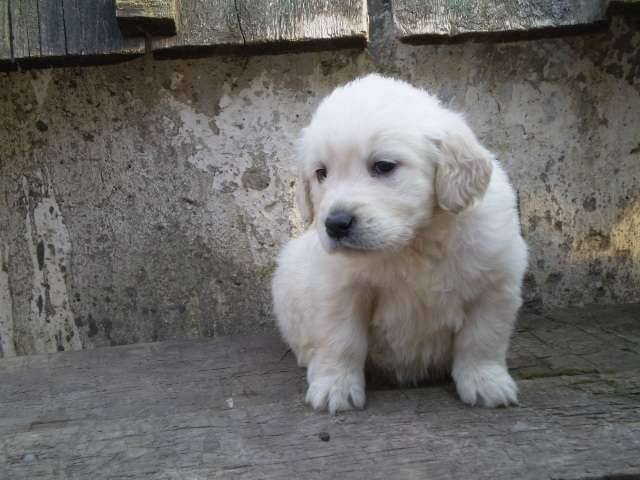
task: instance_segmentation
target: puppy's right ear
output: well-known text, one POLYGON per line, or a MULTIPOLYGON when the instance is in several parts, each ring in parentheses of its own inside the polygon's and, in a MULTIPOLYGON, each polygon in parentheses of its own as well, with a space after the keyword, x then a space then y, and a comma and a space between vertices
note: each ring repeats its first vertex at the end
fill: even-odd
POLYGON ((450 134, 435 143, 439 147, 441 154, 441 161, 437 168, 435 185, 438 202, 442 209, 456 213, 461 211, 469 206, 483 195, 487 188, 491 178, 493 167, 492 161, 493 155, 480 144, 470 130, 463 125, 462 133, 450 134))
POLYGON ((297 181, 296 201, 303 221, 307 224, 309 224, 313 221, 314 215, 310 192, 310 182, 305 176, 303 172, 300 172, 297 181))

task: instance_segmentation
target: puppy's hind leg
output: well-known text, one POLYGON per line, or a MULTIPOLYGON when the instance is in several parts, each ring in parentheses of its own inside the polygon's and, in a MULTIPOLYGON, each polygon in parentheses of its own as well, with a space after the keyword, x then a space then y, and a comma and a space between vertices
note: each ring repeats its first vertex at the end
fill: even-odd
POLYGON ((517 387, 507 370, 506 356, 518 309, 521 303, 519 288, 510 288, 506 286, 499 290, 489 292, 471 305, 463 326, 454 339, 454 357, 452 373, 459 395, 463 402, 472 405, 480 404, 489 407, 506 406, 517 403, 517 387))
POLYGON ((314 351, 308 366, 307 377, 309 385, 306 400, 315 410, 328 410, 331 414, 354 408, 363 408, 366 401, 364 367, 367 354, 367 332, 364 320, 367 312, 366 299, 358 292, 344 291, 335 293, 330 297, 325 299, 326 303, 316 314, 325 316, 316 324, 327 327, 319 333, 314 351))

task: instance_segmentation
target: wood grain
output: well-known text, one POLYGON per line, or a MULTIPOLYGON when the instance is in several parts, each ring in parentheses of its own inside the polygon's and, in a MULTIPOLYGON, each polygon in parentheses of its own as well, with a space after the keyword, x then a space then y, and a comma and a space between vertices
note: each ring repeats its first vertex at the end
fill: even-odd
POLYGON ((65 23, 61 0, 37 0, 38 6, 38 20, 40 40, 40 48, 39 55, 43 57, 64 56, 67 52, 65 36, 65 23))
POLYGON ((316 46, 365 46, 368 28, 365 0, 182 0, 179 4, 178 34, 174 38, 154 39, 153 49, 162 55, 172 51, 207 51, 212 49, 242 51, 249 47, 262 46, 269 50, 277 49, 279 45, 312 44, 316 46))
POLYGON ((12 58, 10 14, 10 5, 9 0, 0 0, 0 60, 5 59, 10 59, 12 58))
POLYGON ((562 311, 549 316, 525 315, 515 336, 511 362, 520 377, 521 407, 494 410, 466 407, 457 399, 452 384, 401 390, 369 390, 367 409, 333 417, 311 411, 303 402, 305 386, 304 374, 278 338, 253 336, 188 342, 167 342, 0 360, 0 472, 10 479, 95 479, 322 478, 369 479, 412 478, 536 479, 543 478, 632 478, 640 473, 640 315, 640 306, 562 311))
POLYGON ((394 22, 399 36, 405 39, 414 39, 422 37, 444 36, 448 37, 467 34, 499 33, 525 31, 574 28, 606 21, 607 0, 542 0, 536 1, 522 0, 392 0, 394 22))
POLYGON ((297 1, 285 0, 274 1, 270 0, 238 0, 236 4, 240 23, 246 43, 286 42, 309 41, 323 39, 329 40, 340 39, 350 39, 357 41, 366 39, 368 29, 365 6, 361 0, 347 0, 343 1, 327 0, 301 0, 297 1))
MULTIPOLYGON (((368 37, 368 20, 365 0, 181 0, 175 10, 176 20, 165 22, 158 18, 169 18, 164 7, 175 0, 117 0, 130 8, 131 15, 120 13, 120 21, 126 33, 173 34, 177 28, 177 35, 153 40, 152 47, 157 57, 175 57, 223 52, 256 53, 277 51, 343 48, 365 48, 368 37)), ((142 37, 125 37, 119 27, 113 0, 0 0, 0 64, 27 67, 33 64, 57 65, 102 63, 143 54, 146 48, 142 37)), ((390 0, 397 32, 401 39, 408 42, 443 41, 453 36, 519 33, 523 35, 605 25, 608 7, 615 13, 637 11, 639 5, 638 0, 416 0, 390 0)))
POLYGON ((239 26, 234 1, 226 0, 181 0, 178 4, 177 36, 169 38, 158 38, 153 40, 153 50, 175 49, 180 51, 202 49, 208 47, 221 47, 243 45, 243 38, 239 26))
POLYGON ((96 56, 116 54, 121 55, 142 54, 144 50, 144 40, 137 38, 127 38, 122 35, 118 26, 115 11, 115 5, 113 0, 62 0, 66 27, 67 49, 69 55, 82 56, 96 56))
POLYGON ((40 56, 40 37, 38 7, 38 0, 12 0, 9 2, 10 10, 10 17, 12 22, 13 44, 13 53, 15 59, 26 58, 33 56, 40 56))
POLYGON ((16 62, 27 66, 33 64, 55 65, 69 62, 73 63, 72 58, 85 57, 89 59, 112 55, 127 56, 144 53, 144 39, 125 39, 119 30, 115 16, 115 8, 112 0, 3 0, 3 13, 6 5, 6 14, 0 14, 0 24, 7 25, 2 30, 0 37, 0 60, 16 62), (12 32, 14 41, 7 46, 6 42, 12 32), (10 19, 11 25, 7 26, 10 19))
POLYGON ((116 15, 120 29, 126 36, 144 36, 145 34, 156 35, 176 35, 176 9, 175 0, 116 0, 116 15))
POLYGON ((301 49, 366 46, 368 23, 365 0, 182 0, 176 5, 175 0, 110 0, 2 0, 6 10, 0 19, 6 25, 0 37, 0 61, 16 61, 25 65, 45 60, 56 64, 71 63, 83 59, 99 62, 103 57, 142 55, 145 50, 144 38, 123 36, 123 31, 129 35, 151 34, 155 36, 152 47, 160 56, 174 53, 197 52, 204 54, 220 51, 256 52, 255 47, 268 51, 290 45, 300 45, 301 49), (10 31, 14 32, 13 44, 10 43, 10 31), (156 37, 161 34, 174 36, 156 37))

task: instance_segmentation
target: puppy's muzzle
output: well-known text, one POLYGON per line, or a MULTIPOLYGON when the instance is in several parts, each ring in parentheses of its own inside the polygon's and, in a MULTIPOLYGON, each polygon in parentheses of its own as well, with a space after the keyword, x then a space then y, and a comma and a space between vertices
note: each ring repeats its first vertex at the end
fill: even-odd
POLYGON ((352 229, 355 222, 355 217, 350 213, 343 211, 334 211, 329 214, 325 221, 325 226, 327 234, 331 239, 338 240, 347 237, 352 229))

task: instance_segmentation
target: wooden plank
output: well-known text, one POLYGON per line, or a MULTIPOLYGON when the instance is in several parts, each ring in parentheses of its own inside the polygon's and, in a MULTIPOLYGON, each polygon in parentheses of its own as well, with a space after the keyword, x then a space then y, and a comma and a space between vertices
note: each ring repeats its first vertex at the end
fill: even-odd
MULTIPOLYGON (((70 417, 74 404, 56 412, 46 408, 38 418, 0 439, 0 462, 7 477, 13 480, 62 478, 73 479, 130 479, 217 478, 264 479, 302 478, 309 479, 471 478, 475 479, 606 478, 633 478, 640 473, 638 451, 640 415, 637 398, 640 388, 637 371, 630 376, 575 377, 525 381, 521 383, 523 407, 498 410, 474 409, 458 405, 450 391, 442 388, 371 392, 367 409, 334 417, 309 411, 297 397, 244 406, 213 400, 199 410, 177 412, 169 409, 159 415, 147 415, 145 404, 137 404, 137 412, 128 418, 70 417), (630 393, 620 395, 618 388, 630 393)), ((241 403, 251 396, 262 398, 259 389, 232 397, 241 403)), ((125 391, 117 399, 124 404, 132 402, 125 391)), ((174 383, 158 386, 174 390, 174 383)), ((158 395, 171 395, 160 388, 158 395)), ((100 390, 112 391, 105 383, 100 390)))
POLYGON ((40 38, 40 50, 39 55, 42 57, 63 56, 67 54, 65 36, 65 28, 64 13, 61 0, 38 0, 38 19, 40 38))
POLYGON ((0 0, 0 60, 12 58, 11 46, 10 15, 10 5, 9 0, 0 0))
POLYGON ((459 35, 524 32, 538 30, 577 28, 605 22, 608 0, 541 0, 537 1, 523 0, 392 0, 394 22, 399 36, 406 40, 415 40, 421 37, 450 37, 459 35))
POLYGON ((615 306, 595 306, 557 310, 548 315, 522 314, 517 326, 509 357, 509 365, 515 378, 526 379, 569 375, 619 372, 640 367, 640 306, 636 305, 615 306))
POLYGON ((66 52, 64 21, 61 0, 10 0, 13 38, 13 56, 15 60, 64 56, 66 52))
POLYGON ((237 0, 236 4, 241 28, 247 44, 256 44, 272 42, 297 42, 341 39, 364 43, 367 37, 368 23, 364 3, 359 0, 334 1, 330 0, 301 0, 297 1, 287 0, 237 0))
POLYGON ((124 37, 119 29, 115 13, 115 5, 113 0, 62 0, 63 4, 66 29, 67 49, 69 55, 84 56, 94 56, 114 54, 127 55, 144 53, 144 39, 124 37))
MULTIPOLYGON (((112 0, 3 0, 7 2, 13 40, 7 54, 7 48, 0 48, 0 60, 11 60, 26 66, 33 64, 65 64, 74 62, 68 56, 77 58, 82 57, 89 59, 112 55, 127 56, 144 53, 144 39, 125 39, 119 30, 115 16, 115 7, 112 0)), ((4 29, 0 41, 9 34, 4 29)), ((5 19, 0 15, 0 22, 5 19)))
POLYGON ((522 406, 496 410, 466 407, 456 398, 452 384, 403 390, 369 390, 367 409, 334 417, 313 412, 303 402, 305 386, 304 374, 278 338, 257 336, 114 347, 88 351, 12 358, 0 360, 0 470, 11 479, 79 478, 203 478, 354 478, 470 478, 479 479, 598 478, 640 475, 640 361, 640 306, 570 310, 547 316, 525 315, 515 336, 511 363, 529 376, 519 381, 522 406), (563 351, 571 360, 571 371, 560 357, 563 351))
POLYGON ((181 0, 178 4, 177 35, 171 38, 159 38, 153 40, 153 48, 156 51, 171 50, 178 51, 231 47, 243 45, 243 39, 238 23, 237 16, 233 0, 181 0))
MULTIPOLYGON (((178 3, 177 20, 177 35, 170 38, 154 38, 153 49, 160 55, 180 55, 186 51, 207 53, 232 50, 245 51, 254 47, 265 51, 295 45, 301 49, 365 46, 368 26, 365 0, 256 0, 183 0, 178 3)), ((130 56, 145 53, 144 38, 125 38, 119 28, 113 0, 9 0, 14 38, 14 58, 24 66, 46 59, 52 64, 97 63, 110 56, 130 56)), ((11 51, 6 49, 0 60, 11 60, 11 51)), ((164 0, 145 0, 154 4, 164 0)))
POLYGON ((365 0, 359 0, 207 0, 182 0, 179 4, 177 36, 169 39, 154 39, 153 49, 161 55, 176 51, 208 51, 213 49, 241 51, 247 47, 263 46, 267 49, 276 49, 280 46, 300 45, 304 48, 310 44, 328 47, 333 45, 365 47, 368 25, 365 0))
POLYGON ((120 30, 127 36, 144 36, 145 34, 156 35, 176 35, 176 9, 175 0, 116 0, 116 14, 120 30))
POLYGON ((10 0, 10 16, 12 24, 13 44, 13 53, 15 59, 27 58, 40 55, 40 36, 39 27, 38 0, 10 0))

